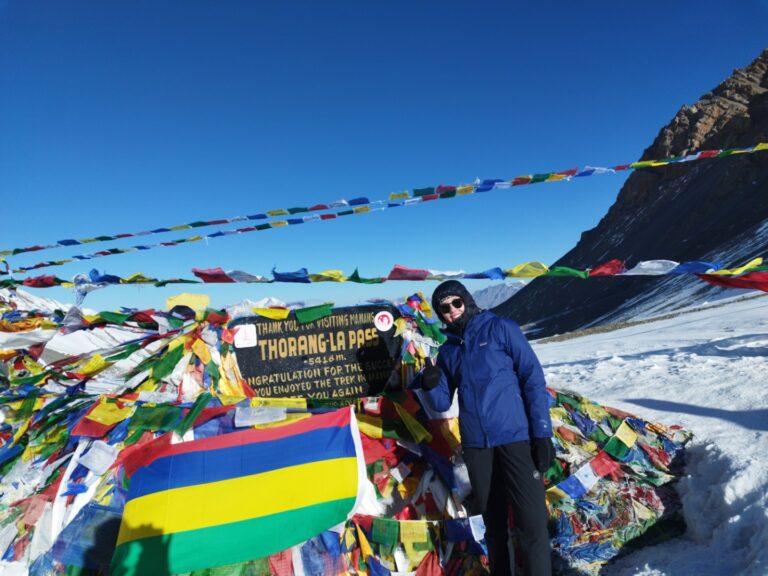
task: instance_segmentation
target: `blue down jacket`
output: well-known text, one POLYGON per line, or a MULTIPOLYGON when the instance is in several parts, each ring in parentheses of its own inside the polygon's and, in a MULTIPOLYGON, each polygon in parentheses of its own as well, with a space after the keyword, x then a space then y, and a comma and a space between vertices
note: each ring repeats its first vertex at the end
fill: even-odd
POLYGON ((449 333, 447 341, 441 346, 437 360, 441 373, 439 384, 431 390, 424 390, 427 400, 436 411, 448 411, 457 390, 459 395, 459 421, 462 446, 482 449, 508 443, 552 436, 552 428, 549 413, 549 398, 541 365, 518 325, 514 321, 502 318, 488 311, 483 311, 471 318, 464 330, 463 338, 449 333))

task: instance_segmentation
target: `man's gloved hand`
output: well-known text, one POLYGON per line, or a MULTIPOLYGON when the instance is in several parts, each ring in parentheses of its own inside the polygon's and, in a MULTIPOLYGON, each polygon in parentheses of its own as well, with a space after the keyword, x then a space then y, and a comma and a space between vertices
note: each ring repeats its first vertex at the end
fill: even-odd
POLYGON ((428 359, 422 372, 422 382, 421 387, 426 390, 430 390, 436 387, 439 383, 441 375, 441 370, 437 365, 433 364, 431 360, 428 359))
POLYGON ((556 452, 553 444, 551 438, 534 438, 531 440, 532 456, 536 468, 542 475, 551 466, 555 458, 556 452))

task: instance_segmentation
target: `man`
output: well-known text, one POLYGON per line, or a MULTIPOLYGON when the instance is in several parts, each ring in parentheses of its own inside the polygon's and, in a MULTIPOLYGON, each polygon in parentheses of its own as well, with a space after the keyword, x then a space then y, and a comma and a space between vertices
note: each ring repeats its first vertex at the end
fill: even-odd
POLYGON ((438 411, 448 411, 456 390, 459 395, 459 422, 464 459, 467 465, 473 493, 472 501, 484 518, 490 570, 493 576, 512 575, 507 538, 507 501, 512 505, 513 517, 526 575, 551 575, 551 565, 543 473, 553 462, 555 454, 551 439, 552 433, 548 396, 540 363, 519 327, 515 322, 478 309, 471 295, 459 281, 450 280, 440 284, 433 293, 432 302, 433 308, 446 325, 448 340, 441 346, 436 365, 428 361, 423 373, 421 386, 429 403, 438 411))

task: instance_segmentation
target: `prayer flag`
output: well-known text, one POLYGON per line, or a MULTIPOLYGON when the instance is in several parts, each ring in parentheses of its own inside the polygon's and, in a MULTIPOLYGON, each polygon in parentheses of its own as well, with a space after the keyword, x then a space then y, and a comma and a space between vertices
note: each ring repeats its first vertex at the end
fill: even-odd
POLYGON ((142 465, 132 475, 111 572, 116 576, 151 573, 172 574, 237 563, 268 556, 307 540, 350 517, 365 483, 365 473, 359 435, 350 407, 277 428, 249 430, 178 444, 158 443, 157 448, 147 447, 136 455, 142 465))
POLYGON ((606 276, 611 276, 621 274, 625 271, 625 263, 617 259, 613 259, 590 270, 589 277, 606 276))
POLYGON ((768 272, 753 272, 737 277, 725 277, 708 274, 698 274, 699 278, 717 286, 732 288, 756 289, 768 292, 768 272))
POLYGON ((410 269, 399 265, 395 265, 388 275, 387 280, 425 280, 430 274, 428 270, 414 269, 410 269))

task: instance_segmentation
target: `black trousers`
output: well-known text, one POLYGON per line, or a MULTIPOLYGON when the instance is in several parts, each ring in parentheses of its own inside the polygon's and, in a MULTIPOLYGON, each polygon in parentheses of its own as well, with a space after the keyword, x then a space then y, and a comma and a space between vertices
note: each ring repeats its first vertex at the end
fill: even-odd
POLYGON ((547 527, 547 516, 544 484, 532 460, 530 443, 526 441, 507 444, 492 448, 464 448, 463 455, 467 465, 472 492, 473 513, 482 513, 486 529, 486 542, 489 554, 489 563, 492 576, 511 576, 514 572, 510 565, 510 554, 508 545, 507 502, 512 505, 513 521, 522 557, 525 576, 551 576, 551 552, 547 527))

